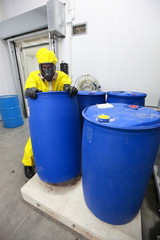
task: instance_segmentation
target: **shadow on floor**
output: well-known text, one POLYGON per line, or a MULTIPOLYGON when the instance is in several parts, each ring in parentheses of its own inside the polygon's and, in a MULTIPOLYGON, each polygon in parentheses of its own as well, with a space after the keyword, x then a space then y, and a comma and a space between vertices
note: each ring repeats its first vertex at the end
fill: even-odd
POLYGON ((158 238, 160 235, 160 213, 158 210, 158 206, 159 202, 156 188, 154 178, 154 176, 152 175, 149 182, 145 196, 142 206, 141 210, 142 218, 142 234, 143 240, 158 240, 158 238))

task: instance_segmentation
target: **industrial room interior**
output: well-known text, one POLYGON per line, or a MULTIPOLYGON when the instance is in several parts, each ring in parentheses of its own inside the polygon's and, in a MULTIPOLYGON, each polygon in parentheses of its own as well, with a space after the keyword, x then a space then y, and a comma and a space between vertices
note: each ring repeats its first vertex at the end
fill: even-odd
MULTIPOLYGON (((72 80, 72 85, 80 88, 83 80, 96 84, 101 91, 133 91, 146 93, 145 106, 155 110, 159 109, 160 69, 160 33, 159 29, 160 17, 160 2, 156 0, 136 0, 132 1, 122 0, 95 1, 61 0, 19 1, 0 0, 0 61, 1 79, 0 96, 17 95, 19 99, 24 125, 13 128, 4 128, 2 117, 0 121, 0 143, 1 167, 0 226, 0 240, 23 240, 37 239, 54 240, 109 239, 123 239, 120 232, 119 238, 113 237, 117 229, 111 228, 110 236, 103 238, 88 235, 75 229, 75 226, 71 227, 49 215, 44 211, 34 206, 23 199, 21 189, 32 180, 27 179, 24 174, 23 164, 21 162, 26 142, 30 134, 28 120, 29 114, 27 100, 24 95, 24 88, 26 79, 29 73, 38 69, 38 65, 35 55, 39 48, 45 47, 55 52, 58 59, 56 69, 60 71, 60 63, 64 62, 68 64, 69 74, 72 80)), ((142 240, 160 240, 160 181, 153 168, 140 211, 142 240)), ((125 234, 126 239, 136 239, 136 237, 125 234)))

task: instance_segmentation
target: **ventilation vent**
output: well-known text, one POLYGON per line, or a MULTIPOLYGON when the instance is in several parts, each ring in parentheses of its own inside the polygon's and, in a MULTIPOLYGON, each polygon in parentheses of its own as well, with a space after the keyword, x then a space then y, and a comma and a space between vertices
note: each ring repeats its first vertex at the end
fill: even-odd
POLYGON ((77 35, 86 34, 87 33, 86 29, 87 29, 86 23, 82 24, 72 26, 72 35, 77 35))

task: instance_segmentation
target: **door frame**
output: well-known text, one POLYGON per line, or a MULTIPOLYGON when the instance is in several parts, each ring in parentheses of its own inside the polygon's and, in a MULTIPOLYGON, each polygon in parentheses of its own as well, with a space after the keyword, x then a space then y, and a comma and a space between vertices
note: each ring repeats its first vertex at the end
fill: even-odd
POLYGON ((24 94, 24 90, 22 84, 22 77, 20 72, 23 71, 21 66, 19 66, 18 60, 19 56, 17 56, 16 46, 15 42, 17 41, 21 41, 26 40, 32 38, 34 41, 34 37, 40 36, 46 34, 48 34, 49 48, 49 49, 54 51, 55 50, 56 55, 58 58, 58 48, 54 46, 57 46, 57 38, 53 38, 53 34, 52 34, 47 30, 49 29, 44 29, 46 30, 36 31, 29 34, 24 34, 17 37, 11 38, 7 40, 9 51, 11 62, 13 73, 14 80, 16 88, 16 90, 19 96, 22 109, 24 117, 28 117, 28 111, 26 102, 24 94))

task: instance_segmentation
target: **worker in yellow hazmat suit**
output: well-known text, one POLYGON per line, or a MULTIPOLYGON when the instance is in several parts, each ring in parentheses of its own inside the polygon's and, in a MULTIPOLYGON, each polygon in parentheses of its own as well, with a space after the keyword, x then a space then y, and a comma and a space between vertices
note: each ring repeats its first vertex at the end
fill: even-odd
MULTIPOLYGON (((37 51, 37 52, 36 56, 39 64, 39 70, 30 73, 26 81, 25 88, 25 96, 34 99, 38 98, 37 97, 36 93, 38 92, 59 91, 69 91, 71 97, 76 95, 78 91, 75 87, 70 85, 71 84, 71 80, 69 76, 63 72, 61 71, 56 71, 56 67, 55 65, 58 61, 53 51, 50 51, 46 48, 42 48, 37 51)), ((29 138, 26 144, 23 157, 22 162, 24 165, 24 171, 27 178, 30 178, 35 174, 33 166, 34 166, 34 161, 32 149, 31 139, 29 138)))

